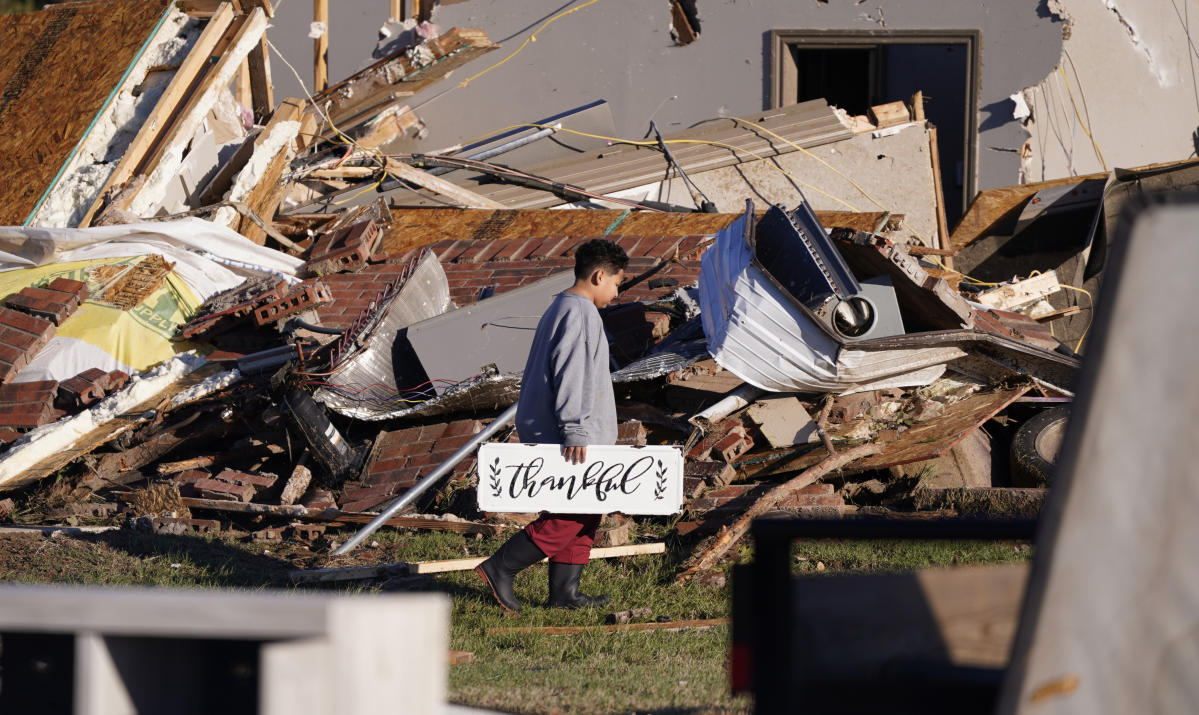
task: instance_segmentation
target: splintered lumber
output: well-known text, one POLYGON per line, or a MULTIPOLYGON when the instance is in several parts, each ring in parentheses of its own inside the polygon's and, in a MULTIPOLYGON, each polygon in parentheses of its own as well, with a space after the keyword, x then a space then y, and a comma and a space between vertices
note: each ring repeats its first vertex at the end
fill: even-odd
MULTIPOLYGON (((932 171, 933 175, 937 225, 936 248, 945 249, 949 244, 949 233, 943 191, 942 175, 939 157, 939 151, 936 128, 932 126, 928 127, 932 171)), ((950 257, 946 262, 947 267, 952 268, 952 252, 946 255, 950 257)), ((922 105, 918 117, 923 121, 923 110, 922 105)), ((922 102, 921 93, 917 92, 917 98, 922 102)))
POLYGON ((276 237, 267 230, 283 195, 284 189, 280 184, 280 179, 294 148, 294 140, 301 130, 303 109, 301 100, 289 99, 282 102, 272 115, 270 120, 256 138, 246 164, 234 178, 225 200, 232 203, 244 203, 252 214, 257 216, 265 225, 261 226, 249 215, 231 208, 222 208, 213 215, 211 221, 229 226, 256 243, 263 244, 268 234, 276 237))
POLYGON ((764 494, 746 509, 738 520, 729 527, 722 530, 715 540, 695 561, 693 565, 679 574, 676 580, 686 581, 704 571, 711 569, 748 530, 753 520, 772 509, 781 501, 800 489, 809 485, 828 474, 857 459, 878 453, 884 446, 877 443, 865 443, 827 457, 790 480, 764 494))
POLYGON ((880 129, 905 123, 911 120, 909 110, 903 101, 896 101, 888 103, 869 107, 868 115, 876 125, 880 129))
MULTIPOLYGON (((398 562, 369 566, 360 566, 292 571, 290 577, 294 583, 342 581, 371 579, 391 576, 442 573, 472 570, 485 561, 486 557, 422 562, 398 562)), ((594 559, 665 553, 665 546, 663 542, 591 549, 590 558, 594 559)), ((184 499, 185 505, 191 506, 188 499, 184 499)), ((541 562, 549 561, 543 558, 541 562)))
POLYGON ((93 126, 93 122, 108 105, 125 76, 169 9, 158 0, 51 4, 42 11, 0 16, 0 156, 5 156, 5 180, 0 188, 0 225, 21 225, 30 219, 93 126))
POLYGON ((314 0, 314 7, 313 24, 323 26, 324 29, 314 41, 314 87, 316 91, 324 91, 328 86, 328 74, 327 70, 328 54, 328 0, 314 0))
POLYGON ((138 469, 156 460, 189 440, 208 437, 223 429, 228 429, 228 424, 215 415, 207 415, 203 412, 197 411, 171 425, 132 448, 105 455, 99 459, 91 471, 93 475, 83 480, 82 485, 99 488, 120 472, 138 469))
POLYGON ((385 106, 410 96, 447 76, 450 72, 499 46, 490 42, 484 30, 454 27, 437 37, 421 43, 414 48, 407 48, 381 60, 315 96, 314 101, 321 109, 323 123, 326 117, 333 123, 331 128, 326 121, 321 127, 323 135, 331 136, 335 131, 344 131, 365 118, 377 115, 385 106))
POLYGON ((499 635, 523 633, 549 635, 573 635, 582 633, 651 631, 670 632, 688 630, 707 629, 731 624, 730 618, 714 618, 693 620, 582 626, 560 626, 494 627, 486 629, 486 635, 499 635))
POLYGON ((146 215, 153 212, 161 198, 163 187, 176 176, 186 147, 191 141, 204 118, 214 105, 219 95, 229 84, 252 49, 257 46, 266 30, 267 20, 262 8, 256 8, 247 15, 236 17, 229 29, 232 35, 227 46, 220 53, 211 69, 198 79, 194 88, 175 121, 160 136, 160 141, 135 172, 147 174, 147 179, 128 207, 137 215, 146 215))
MULTIPOLYGON (((257 46, 251 50, 246 60, 248 65, 252 108, 256 122, 264 122, 270 115, 274 108, 273 91, 269 60, 269 50, 265 33, 257 46)), ((273 10, 269 0, 245 0, 242 7, 261 7, 268 18, 273 17, 273 10)))
POLYGON ((451 199, 466 208, 505 209, 504 205, 432 174, 408 165, 402 162, 388 159, 386 163, 386 171, 397 178, 404 180, 445 197, 451 199))

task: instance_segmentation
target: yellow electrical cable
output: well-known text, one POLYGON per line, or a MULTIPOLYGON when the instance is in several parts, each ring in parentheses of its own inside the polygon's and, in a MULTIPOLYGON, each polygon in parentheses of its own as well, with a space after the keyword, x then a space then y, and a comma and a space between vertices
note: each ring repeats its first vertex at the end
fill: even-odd
POLYGON ((1078 353, 1083 341, 1087 335, 1093 321, 1094 301, 1092 294, 1088 291, 1082 288, 1073 286, 1066 284, 1061 284, 1061 287, 1079 292, 1084 294, 1088 297, 1090 313, 1088 315, 1088 319, 1087 324, 1082 333, 1074 348, 1074 352, 1078 353))
POLYGON ((1075 114, 1079 124, 1090 141, 1096 154, 1100 161, 1104 171, 1108 170, 1105 160, 1096 142, 1081 115, 1079 111, 1072 92, 1070 84, 1064 70, 1063 66, 1059 64, 1058 69, 1067 89, 1075 114))
POLYGON ((529 35, 517 49, 503 59, 461 82, 458 87, 463 88, 476 79, 507 62, 518 54, 529 44, 536 41, 536 35, 552 23, 565 16, 583 9, 597 2, 599 0, 590 0, 579 6, 567 10, 556 15, 545 22, 529 35))
MULTIPOLYGON (((553 129, 557 131, 610 142, 635 146, 657 147, 659 142, 624 139, 574 130, 552 125, 533 123, 523 123, 509 126, 481 136, 466 143, 471 144, 484 138, 514 129, 524 128, 553 129)), ((691 139, 662 140, 667 144, 698 144, 715 146, 742 153, 763 161, 769 158, 742 147, 716 141, 691 139)), ((799 179, 775 164, 769 165, 791 180, 845 206, 855 212, 861 211, 849 203, 799 179)))

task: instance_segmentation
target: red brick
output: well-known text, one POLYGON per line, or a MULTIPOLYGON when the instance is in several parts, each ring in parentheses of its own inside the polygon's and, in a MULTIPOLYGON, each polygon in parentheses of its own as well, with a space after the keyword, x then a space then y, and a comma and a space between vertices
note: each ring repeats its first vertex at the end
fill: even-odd
POLYGON ((754 442, 745 431, 743 427, 737 427, 728 432, 725 436, 713 446, 713 450, 725 461, 730 463, 753 447, 754 442))
POLYGON ((72 292, 64 292, 48 288, 30 287, 21 289, 20 294, 65 306, 72 312, 78 308, 80 302, 77 296, 72 292))
POLYGON ((0 406, 0 427, 7 427, 19 431, 27 431, 43 425, 53 421, 53 417, 50 406, 46 403, 36 403, 9 404, 0 406))
POLYGON ((316 489, 308 493, 301 503, 307 508, 314 509, 337 509, 338 505, 331 492, 320 489, 316 489))
POLYGON ((214 479, 240 485, 247 485, 252 487, 257 491, 268 489, 274 485, 278 478, 277 476, 272 476, 257 474, 226 468, 216 475, 214 479))
POLYGON ((0 443, 6 444, 10 444, 22 436, 22 433, 9 427, 0 428, 0 443))
POLYGON ((255 494, 255 489, 251 485, 235 484, 214 479, 203 479, 193 484, 194 489, 204 498, 250 502, 255 494))
POLYGON ((6 344, 0 344, 0 361, 14 367, 18 371, 24 368, 28 363, 29 356, 26 351, 6 344))
POLYGON ((378 460, 384 460, 401 459, 429 452, 429 445, 427 444, 386 440, 379 449, 378 454, 378 460))
POLYGON ((447 424, 441 436, 448 437, 467 435, 473 436, 482 430, 482 423, 478 420, 460 420, 447 424))
POLYGON ((530 239, 518 238, 513 240, 505 248, 497 253, 493 260, 504 261, 512 261, 523 257, 526 253, 526 248, 530 243, 530 239))
POLYGON ((58 385, 56 380, 30 382, 12 383, 0 387, 0 403, 21 403, 44 402, 48 404, 53 401, 58 385))
POLYGON ((25 288, 21 293, 11 296, 4 302, 7 307, 23 312, 35 317, 47 320, 57 326, 73 313, 71 306, 37 297, 24 293, 32 289, 25 288))
MULTIPOLYGON (((107 374, 106 378, 109 386, 106 389, 107 392, 115 392, 123 388, 130 378, 128 374, 120 370, 112 370, 107 374)), ((210 354, 209 358, 212 359, 210 354)))
POLYGON ((89 405, 103 398, 103 391, 100 386, 80 376, 76 376, 60 383, 55 401, 55 404, 66 409, 81 407, 89 405))
POLYGON ((7 308, 0 308, 0 325, 9 328, 39 337, 47 337, 54 334, 54 325, 48 321, 38 318, 7 308))
POLYGON ((727 500, 740 497, 751 491, 759 485, 755 484, 735 484, 716 489, 710 490, 705 493, 705 498, 727 500))
POLYGON ((617 444, 626 445, 637 445, 642 446, 646 444, 647 434, 645 427, 640 421, 631 421, 618 424, 618 429, 617 444))
POLYGON ((52 290, 73 294, 76 298, 77 303, 82 304, 89 296, 89 291, 85 282, 59 277, 51 281, 47 287, 52 290))

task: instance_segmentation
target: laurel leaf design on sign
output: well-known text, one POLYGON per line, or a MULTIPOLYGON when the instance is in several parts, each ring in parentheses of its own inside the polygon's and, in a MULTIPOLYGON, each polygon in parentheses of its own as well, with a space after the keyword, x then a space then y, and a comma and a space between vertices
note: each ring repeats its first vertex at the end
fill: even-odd
POLYGON ((660 458, 657 462, 656 482, 654 490, 654 495, 655 499, 659 500, 663 499, 667 488, 667 468, 660 458))
POLYGON ((490 486, 494 497, 499 497, 502 492, 502 484, 500 476, 500 458, 497 457, 490 466, 490 486))

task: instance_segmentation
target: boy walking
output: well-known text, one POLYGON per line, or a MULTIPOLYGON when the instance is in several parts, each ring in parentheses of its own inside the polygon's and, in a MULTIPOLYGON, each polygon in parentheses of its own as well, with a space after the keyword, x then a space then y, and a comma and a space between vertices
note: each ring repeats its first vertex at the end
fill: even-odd
MULTIPOLYGON (((586 460, 586 446, 616 444, 617 420, 609 363, 608 343, 598 311, 615 299, 629 258, 617 244, 603 239, 593 239, 582 244, 575 253, 575 285, 558 295, 539 321, 524 372, 516 416, 517 433, 522 442, 561 445, 563 458, 576 465, 586 460)), ((545 513, 511 538, 476 569, 504 610, 521 611, 513 589, 516 574, 545 557, 549 558, 549 607, 569 608, 602 605, 609 600, 607 596, 587 596, 578 591, 582 570, 589 560, 590 549, 601 518, 600 514, 573 515, 545 513)))

